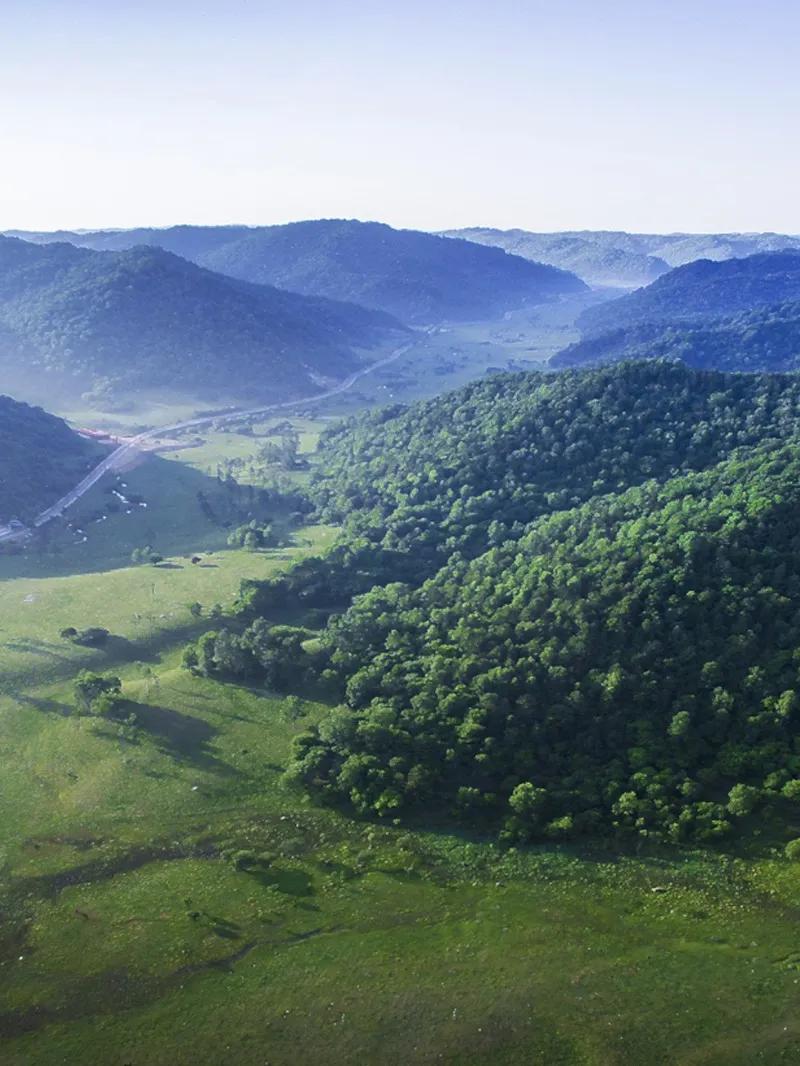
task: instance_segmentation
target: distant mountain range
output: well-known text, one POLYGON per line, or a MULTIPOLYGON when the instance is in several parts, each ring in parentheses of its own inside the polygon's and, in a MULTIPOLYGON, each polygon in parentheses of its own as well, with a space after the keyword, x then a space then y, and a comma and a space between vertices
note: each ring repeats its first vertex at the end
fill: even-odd
POLYGON ((518 229, 504 230, 477 228, 446 231, 445 235, 503 248, 514 254, 572 271, 591 285, 629 288, 648 284, 670 269, 700 259, 721 260, 792 248, 800 249, 800 237, 770 233, 746 234, 632 234, 620 231, 578 231, 547 233, 536 233, 518 229))
POLYGON ((621 329, 645 323, 687 321, 701 321, 800 299, 800 250, 751 255, 745 258, 719 261, 698 260, 677 268, 662 276, 650 285, 619 298, 586 309, 579 317, 578 324, 584 334, 594 334, 611 329, 621 329))
POLYGON ((192 389, 224 389, 229 395, 238 388, 277 397, 315 392, 322 378, 341 378, 364 362, 360 351, 405 334, 406 328, 386 314, 350 304, 299 295, 218 275, 159 248, 140 247, 122 252, 100 252, 66 243, 40 245, 0 236, 0 362, 13 369, 39 368, 73 376, 84 383, 108 378, 126 387, 191 385, 192 389))
POLYGON ((567 233, 539 234, 516 229, 506 231, 484 228, 449 231, 446 236, 459 237, 485 245, 500 247, 510 253, 572 271, 590 285, 626 288, 647 284, 670 268, 663 259, 593 239, 594 235, 583 235, 567 233))
POLYGON ((81 479, 88 469, 102 458, 105 449, 73 432, 64 421, 40 409, 0 395, 0 526, 13 518, 29 521, 81 479))
POLYGON ((166 229, 143 229, 86 233, 18 233, 26 239, 42 244, 61 239, 85 248, 117 251, 144 244, 163 248, 214 271, 252 283, 275 286, 305 295, 350 302, 389 313, 407 324, 427 324, 449 320, 475 320, 495 317, 505 312, 585 289, 584 283, 569 272, 474 243, 410 230, 397 230, 380 223, 345 220, 319 220, 264 227, 208 227, 178 226, 166 229))

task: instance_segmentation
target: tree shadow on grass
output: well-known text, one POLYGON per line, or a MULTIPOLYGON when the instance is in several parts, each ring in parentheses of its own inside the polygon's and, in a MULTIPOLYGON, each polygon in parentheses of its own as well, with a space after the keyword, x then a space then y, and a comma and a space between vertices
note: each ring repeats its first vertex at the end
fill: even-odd
POLYGON ((241 939, 242 935, 242 929, 239 924, 230 920, 220 917, 208 914, 206 916, 213 932, 222 939, 235 940, 241 939))
POLYGON ((21 692, 13 692, 9 694, 16 702, 44 713, 56 714, 63 717, 67 717, 75 713, 75 709, 67 704, 61 703, 55 700, 33 697, 21 692))
POLYGON ((265 865, 258 864, 246 869, 246 873, 263 886, 274 888, 284 894, 302 898, 314 895, 314 888, 313 881, 309 874, 302 870, 296 868, 265 865))
POLYGON ((147 646, 146 642, 140 643, 132 641, 125 637, 111 634, 107 639, 104 645, 98 650, 105 651, 115 661, 153 663, 159 661, 159 656, 147 646))
POLYGON ((0 647, 16 652, 35 655, 48 658, 57 661, 64 661, 69 657, 64 654, 63 646, 49 642, 31 639, 20 639, 0 644, 0 647))
POLYGON ((200 769, 228 776, 235 776, 240 772, 220 759, 211 751, 211 744, 220 731, 201 718, 178 712, 169 708, 126 700, 120 707, 117 717, 124 719, 133 713, 136 727, 146 733, 161 751, 177 761, 192 764, 200 769))

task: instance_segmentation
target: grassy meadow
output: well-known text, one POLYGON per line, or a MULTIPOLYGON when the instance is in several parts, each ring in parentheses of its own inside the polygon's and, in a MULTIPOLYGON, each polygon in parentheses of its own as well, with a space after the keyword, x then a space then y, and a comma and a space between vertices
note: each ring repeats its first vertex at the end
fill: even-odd
POLYGON ((698 1063, 792 1062, 800 1050, 800 958, 795 933, 800 884, 795 867, 767 859, 738 860, 711 854, 633 857, 544 848, 517 852, 435 831, 366 824, 314 806, 280 782, 291 735, 319 714, 319 707, 191 677, 166 645, 155 662, 115 663, 136 722, 131 726, 75 715, 68 682, 52 683, 2 701, 2 746, 5 757, 2 841, 5 915, 0 990, 4 1064, 95 1062, 114 1064, 219 1062, 698 1063))
MULTIPOLYGON (((336 534, 330 527, 300 528, 287 549, 254 553, 226 547, 228 529, 197 506, 200 491, 224 518, 233 505, 213 476, 218 462, 250 455, 259 442, 236 433, 203 433, 203 444, 144 461, 123 475, 123 494, 140 496, 148 507, 108 509, 114 499, 101 484, 42 543, 0 559, 0 1058, 4 1066, 146 1066, 348 1064, 541 1064, 545 1066, 744 1066, 800 1062, 800 867, 772 854, 768 843, 739 856, 709 851, 617 853, 560 846, 506 850, 435 825, 375 824, 317 806, 282 782, 292 737, 323 712, 314 702, 194 677, 179 664, 184 643, 207 627, 211 605, 230 604, 243 577, 265 577, 305 552, 324 550, 336 534), (114 720, 81 715, 74 704, 73 677, 83 667, 121 677, 126 712, 114 720), (82 648, 60 638, 61 628, 105 626, 112 636, 101 649, 82 648), (165 557, 158 566, 131 566, 130 551, 148 543, 165 557)), ((324 420, 293 418, 306 451, 324 420)), ((433 383, 413 366, 419 352, 390 372, 407 373, 422 391, 433 383)), ((494 360, 477 339, 468 366, 494 360)))

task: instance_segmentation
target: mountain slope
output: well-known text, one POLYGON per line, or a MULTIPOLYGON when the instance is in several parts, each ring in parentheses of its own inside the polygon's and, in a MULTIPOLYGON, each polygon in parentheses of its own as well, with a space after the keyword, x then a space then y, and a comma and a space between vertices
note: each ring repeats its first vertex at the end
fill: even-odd
POLYGON ((702 369, 781 372, 800 370, 800 302, 793 302, 708 321, 699 326, 689 323, 648 323, 591 335, 571 345, 551 358, 549 365, 554 368, 575 367, 628 360, 661 358, 681 360, 690 366, 702 369))
POLYGON ((680 266, 698 259, 708 259, 717 261, 791 249, 800 250, 800 236, 765 232, 760 233, 706 234, 674 234, 661 236, 653 235, 645 238, 649 254, 658 256, 673 267, 680 266))
POLYGON ((742 821, 784 810, 788 826, 797 820, 788 810, 800 795, 796 741, 800 718, 800 680, 794 651, 800 641, 800 449, 796 443, 781 450, 757 450, 748 460, 729 460, 709 471, 639 488, 540 521, 521 539, 500 544, 469 564, 455 557, 418 591, 397 585, 369 592, 327 631, 319 657, 343 683, 349 710, 337 711, 297 742, 293 775, 317 793, 349 803, 362 812, 387 814, 440 807, 473 824, 492 820, 510 841, 621 833, 672 841, 717 839, 731 834, 742 821))
POLYGON ((86 474, 86 470, 101 460, 105 450, 73 432, 64 421, 37 408, 16 401, 7 396, 0 396, 0 525, 15 517, 27 522, 61 496, 86 474))
POLYGON ((399 333, 404 328, 388 316, 356 306, 309 298, 216 275, 161 249, 142 247, 119 253, 102 253, 65 244, 38 246, 11 238, 0 238, 0 326, 4 331, 2 348, 7 360, 76 375, 82 379, 111 378, 126 386, 191 385, 200 389, 225 388, 229 394, 239 387, 251 392, 281 396, 314 392, 316 374, 340 379, 360 364, 354 348, 368 348, 399 333))
POLYGON ((366 306, 383 309, 405 321, 425 323, 444 319, 474 319, 488 317, 527 304, 583 289, 581 281, 569 274, 463 241, 454 241, 414 231, 399 231, 378 223, 333 220, 269 227, 204 257, 206 263, 219 271, 254 281, 268 282, 302 293, 356 301, 366 306))
POLYGON ((405 322, 426 324, 439 321, 490 318, 506 311, 584 289, 584 284, 571 274, 471 243, 409 230, 396 230, 382 224, 343 220, 320 220, 265 227, 174 227, 170 229, 72 235, 78 245, 117 249, 141 241, 162 246, 217 272, 255 283, 271 285, 303 294, 353 302, 387 312, 405 322))
POLYGON ((292 775, 312 791, 375 815, 437 810, 479 826, 494 825, 508 841, 626 833, 673 841, 718 839, 764 817, 791 827, 790 805, 800 797, 800 672, 800 379, 793 375, 728 375, 661 362, 632 364, 556 376, 506 375, 414 407, 363 416, 327 434, 312 492, 320 513, 346 522, 342 542, 330 557, 305 561, 286 577, 243 589, 244 633, 208 634, 186 659, 195 670, 259 677, 284 689, 308 680, 327 685, 344 703, 297 742, 292 775), (263 623, 280 603, 341 610, 354 591, 358 596, 319 633, 263 623))
POLYGON ((668 270, 669 266, 663 259, 630 249, 593 239, 593 235, 583 235, 568 233, 538 234, 518 229, 504 231, 490 228, 468 228, 463 230, 446 231, 444 235, 502 248, 509 253, 571 271, 590 285, 628 288, 647 284, 668 270))
POLYGON ((100 251, 124 251, 140 245, 158 247, 195 262, 203 255, 250 234, 254 228, 245 226, 201 226, 177 225, 165 228, 143 227, 131 229, 100 231, 7 231, 6 236, 17 237, 36 244, 65 243, 100 251))
POLYGON ((700 260, 672 270, 648 286, 622 297, 584 311, 578 319, 578 325, 586 335, 613 329, 620 329, 643 323, 709 319, 800 299, 800 252, 759 253, 745 258, 720 261, 700 260))
POLYGON ((321 463, 311 485, 312 499, 326 520, 344 523, 387 548, 412 552, 419 567, 429 558, 435 563, 454 550, 470 555, 519 532, 524 524, 540 516, 582 504, 593 497, 623 490, 647 480, 703 469, 726 458, 732 447, 755 446, 765 437, 784 437, 797 431, 794 419, 800 417, 800 379, 790 375, 733 375, 693 371, 681 365, 660 362, 632 364, 554 375, 522 373, 497 375, 420 404, 361 414, 326 431, 320 442, 321 463))
POLYGON ((643 234, 620 231, 574 231, 547 233, 534 233, 522 230, 498 230, 487 227, 449 231, 445 234, 501 247, 513 253, 573 271, 592 285, 627 288, 647 284, 669 269, 700 259, 718 261, 789 249, 800 250, 800 237, 770 233, 736 234, 643 234))

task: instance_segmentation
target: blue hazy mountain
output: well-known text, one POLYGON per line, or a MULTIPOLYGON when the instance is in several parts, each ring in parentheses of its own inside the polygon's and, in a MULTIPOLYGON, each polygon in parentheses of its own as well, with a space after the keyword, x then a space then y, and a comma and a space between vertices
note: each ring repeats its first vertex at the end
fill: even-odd
POLYGON ((447 320, 475 320, 495 317, 507 311, 584 290, 584 283, 571 273, 464 240, 455 240, 413 230, 397 230, 381 223, 346 220, 319 220, 264 227, 206 227, 178 226, 162 230, 136 230, 93 233, 21 234, 40 243, 58 238, 92 249, 119 250, 143 243, 159 246, 222 274, 255 283, 270 285, 307 295, 351 302, 386 312, 409 324, 425 324, 447 320))

